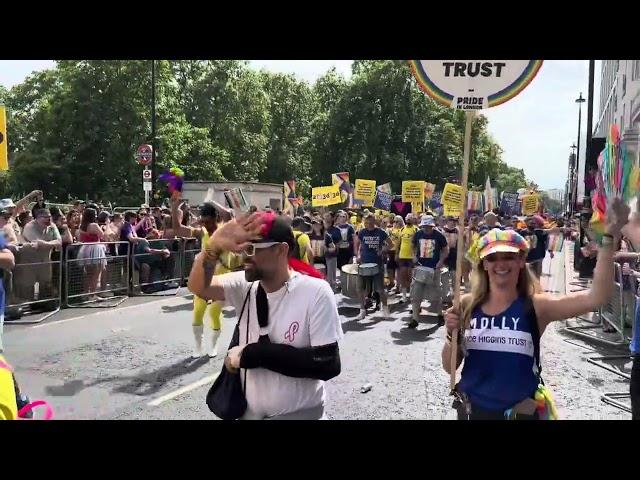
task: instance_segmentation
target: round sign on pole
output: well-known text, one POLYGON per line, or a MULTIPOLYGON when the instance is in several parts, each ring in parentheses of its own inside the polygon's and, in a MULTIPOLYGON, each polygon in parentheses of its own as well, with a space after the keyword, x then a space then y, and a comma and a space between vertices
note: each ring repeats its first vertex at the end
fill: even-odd
POLYGON ((138 147, 136 151, 135 157, 137 161, 140 165, 147 166, 151 164, 153 156, 153 147, 148 144, 143 144, 138 147))
POLYGON ((151 170, 146 169, 144 170, 143 171, 143 180, 148 180, 149 182, 152 178, 152 174, 151 170))
POLYGON ((536 76, 542 65, 543 60, 410 60, 410 65, 414 75, 422 91, 438 102, 448 107, 465 110, 479 110, 497 106, 508 101, 520 93, 536 76))

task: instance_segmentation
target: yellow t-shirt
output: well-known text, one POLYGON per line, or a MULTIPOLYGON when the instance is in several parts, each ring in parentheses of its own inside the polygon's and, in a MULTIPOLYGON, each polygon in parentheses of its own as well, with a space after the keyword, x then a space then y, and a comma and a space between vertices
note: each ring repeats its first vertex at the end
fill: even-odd
POLYGON ((308 246, 310 246, 310 239, 308 235, 302 232, 294 231, 294 236, 298 244, 301 256, 301 260, 306 263, 310 265, 310 261, 308 258, 306 251, 308 246))
POLYGON ((402 229, 400 228, 388 228, 387 232, 392 242, 393 246, 393 251, 397 251, 400 245, 400 233, 402 229))
POLYGON ((3 356, 0 354, 0 420, 17 420, 17 403, 15 393, 15 388, 12 374, 10 369, 3 356))
POLYGON ((405 260, 414 258, 413 238, 418 229, 415 225, 403 227, 400 232, 400 243, 399 258, 405 260))

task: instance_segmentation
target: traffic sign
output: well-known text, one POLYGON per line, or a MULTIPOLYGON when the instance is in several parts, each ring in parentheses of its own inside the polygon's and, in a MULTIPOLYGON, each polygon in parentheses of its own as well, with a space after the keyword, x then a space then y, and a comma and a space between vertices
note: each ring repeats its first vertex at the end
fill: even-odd
POLYGON ((143 180, 148 180, 150 181, 152 177, 152 173, 151 170, 146 169, 144 170, 143 171, 143 180))
POLYGON ((149 181, 144 181, 143 184, 143 190, 146 191, 152 191, 152 183, 149 181))
POLYGON ((147 166, 151 164, 153 156, 153 147, 148 144, 143 144, 138 147, 136 151, 135 157, 137 161, 140 165, 147 166))

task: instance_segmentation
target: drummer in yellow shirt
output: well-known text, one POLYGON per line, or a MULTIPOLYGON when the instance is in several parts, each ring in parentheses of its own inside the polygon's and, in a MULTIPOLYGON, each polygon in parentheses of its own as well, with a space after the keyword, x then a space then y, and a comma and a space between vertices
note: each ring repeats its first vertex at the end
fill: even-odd
POLYGON ((396 257, 398 268, 397 278, 402 296, 401 302, 406 302, 408 293, 411 283, 412 272, 416 256, 413 244, 413 238, 418 230, 416 223, 414 214, 410 213, 405 217, 406 225, 400 230, 400 246, 397 252, 396 257))

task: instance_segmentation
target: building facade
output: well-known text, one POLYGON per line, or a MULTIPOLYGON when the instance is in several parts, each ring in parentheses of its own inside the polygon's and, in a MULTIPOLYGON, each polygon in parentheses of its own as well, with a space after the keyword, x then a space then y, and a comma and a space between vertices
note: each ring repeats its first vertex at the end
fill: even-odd
POLYGON ((599 112, 597 116, 593 133, 595 137, 607 137, 610 125, 615 124, 619 125, 622 138, 628 149, 637 161, 640 144, 640 60, 603 60, 601 69, 600 98, 599 112))

